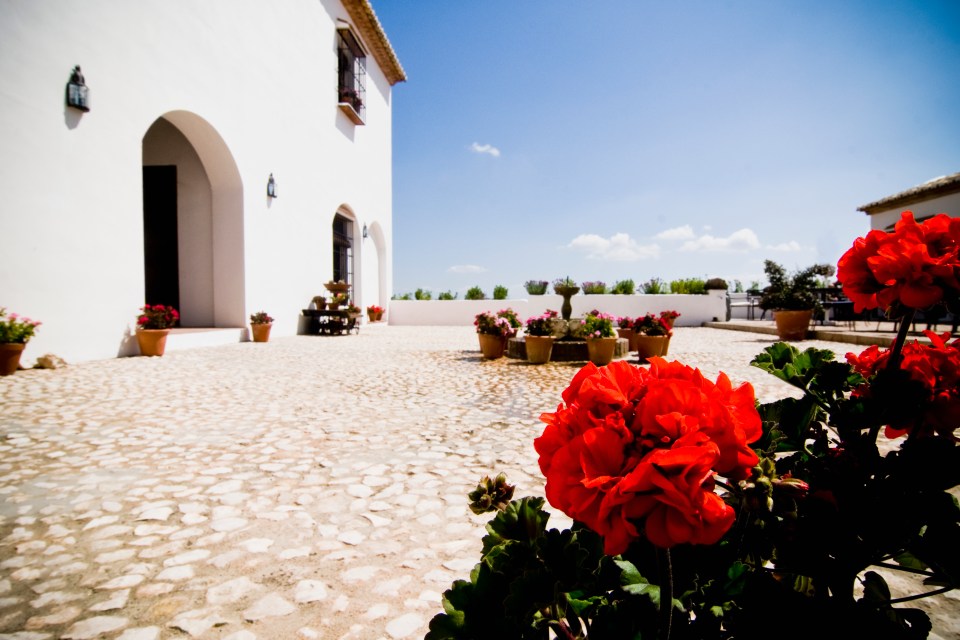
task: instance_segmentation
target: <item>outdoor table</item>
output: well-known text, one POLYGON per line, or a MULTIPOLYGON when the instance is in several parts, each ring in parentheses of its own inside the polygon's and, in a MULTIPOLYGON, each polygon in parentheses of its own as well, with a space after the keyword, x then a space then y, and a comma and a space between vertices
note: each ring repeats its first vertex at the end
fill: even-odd
POLYGON ((345 310, 315 309, 303 309, 302 313, 308 320, 306 332, 311 335, 339 335, 348 334, 352 330, 359 334, 360 324, 357 320, 361 314, 345 310))

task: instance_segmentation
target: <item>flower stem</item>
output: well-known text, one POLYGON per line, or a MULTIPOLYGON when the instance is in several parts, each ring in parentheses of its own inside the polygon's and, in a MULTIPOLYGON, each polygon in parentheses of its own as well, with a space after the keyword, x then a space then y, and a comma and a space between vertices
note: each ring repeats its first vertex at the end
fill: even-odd
POLYGON ((892 369, 899 368, 903 348, 907 335, 912 324, 916 313, 915 309, 909 308, 903 317, 895 340, 887 366, 892 369))
POLYGON ((660 628, 662 640, 669 640, 672 632, 673 594, 674 587, 673 583, 672 562, 670 548, 660 550, 666 569, 665 583, 661 588, 660 604, 661 620, 661 628, 660 628))
MULTIPOLYGON (((899 369, 901 363, 903 347, 908 333, 915 316, 916 310, 909 307, 901 319, 899 329, 887 363, 887 368, 892 370, 899 369)), ((876 424, 871 427, 869 435, 871 442, 876 442, 882 425, 876 424)))

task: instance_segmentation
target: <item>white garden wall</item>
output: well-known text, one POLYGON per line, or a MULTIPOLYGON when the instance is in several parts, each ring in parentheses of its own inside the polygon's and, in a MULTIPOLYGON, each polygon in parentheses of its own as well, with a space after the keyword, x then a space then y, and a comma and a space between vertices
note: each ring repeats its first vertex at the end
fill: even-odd
MULTIPOLYGON (((727 291, 711 291, 704 295, 667 294, 663 295, 618 295, 610 294, 576 295, 571 298, 572 317, 580 317, 595 309, 611 315, 634 317, 669 310, 676 310, 681 314, 674 326, 699 326, 706 322, 727 319, 727 291)), ((387 317, 390 325, 449 326, 472 325, 476 315, 483 312, 511 308, 524 320, 550 309, 560 312, 563 300, 560 295, 548 294, 519 299, 497 300, 444 300, 416 301, 392 300, 389 305, 387 317)))

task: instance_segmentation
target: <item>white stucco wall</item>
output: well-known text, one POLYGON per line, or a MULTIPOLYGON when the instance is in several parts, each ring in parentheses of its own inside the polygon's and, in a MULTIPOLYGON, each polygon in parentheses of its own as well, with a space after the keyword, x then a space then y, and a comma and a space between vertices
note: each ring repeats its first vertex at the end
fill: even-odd
POLYGON ((209 179, 211 192, 180 193, 180 197, 212 199, 210 221, 184 221, 200 248, 189 252, 193 261, 211 260, 208 266, 190 268, 196 290, 187 287, 181 302, 210 293, 201 280, 214 280, 214 300, 206 307, 189 303, 199 314, 190 322, 242 327, 253 310, 267 310, 276 320, 272 336, 295 333, 300 311, 332 275, 332 220, 339 207, 346 205, 356 214, 356 304, 381 304, 391 289, 391 87, 371 55, 367 59, 366 126, 354 126, 337 108, 336 19, 350 19, 337 0, 288 0, 267 5, 251 0, 124 1, 120 0, 5 0, 0 5, 0 188, 0 306, 44 322, 24 355, 25 364, 48 352, 75 361, 136 353, 130 334, 144 297, 142 179, 143 137, 162 116, 188 138, 209 179), (91 92, 89 114, 65 107, 65 87, 74 65, 80 64, 91 92), (359 238, 364 223, 377 229, 383 259, 379 261, 373 240, 359 238), (270 172, 277 178, 279 198, 268 201, 265 186, 270 172))
MULTIPOLYGON (((706 322, 726 319, 726 291, 713 290, 704 295, 665 294, 661 295, 616 295, 612 294, 576 295, 571 298, 571 317, 581 317, 593 309, 612 315, 636 317, 649 313, 658 314, 662 311, 675 310, 681 314, 675 322, 675 326, 699 326, 706 322)), ((549 294, 520 299, 500 300, 446 300, 414 301, 392 300, 386 317, 390 325, 464 326, 473 324, 476 315, 483 312, 512 308, 523 321, 532 316, 539 315, 549 309, 560 312, 564 300, 560 295, 549 294)))
POLYGON ((871 229, 889 230, 900 219, 903 211, 913 211, 915 219, 921 219, 941 213, 946 213, 952 216, 960 216, 960 193, 952 193, 922 202, 918 202, 905 206, 893 208, 870 215, 871 229))

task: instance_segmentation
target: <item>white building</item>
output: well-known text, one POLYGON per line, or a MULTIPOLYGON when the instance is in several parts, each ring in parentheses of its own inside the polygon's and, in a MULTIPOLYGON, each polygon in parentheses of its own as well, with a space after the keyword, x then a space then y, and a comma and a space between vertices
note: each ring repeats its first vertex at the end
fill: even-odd
POLYGON ((350 281, 355 305, 387 305, 392 287, 391 87, 407 78, 368 0, 181 0, 175 3, 162 0, 3 0, 0 11, 0 306, 43 322, 22 359, 27 367, 39 355, 52 352, 70 362, 138 353, 133 331, 137 314, 144 302, 174 304, 181 312, 183 327, 220 329, 195 333, 192 344, 246 340, 249 313, 263 309, 275 318, 273 337, 297 333, 301 311, 331 278, 350 281), (77 65, 87 88, 87 111, 67 105, 68 84, 77 65), (272 176, 277 198, 267 196, 272 176))
POLYGON ((877 229, 890 231, 900 218, 903 211, 909 210, 913 212, 915 220, 920 221, 940 213, 946 213, 954 217, 960 215, 960 172, 951 175, 935 178, 917 186, 859 207, 858 210, 870 216, 871 229, 877 229))

